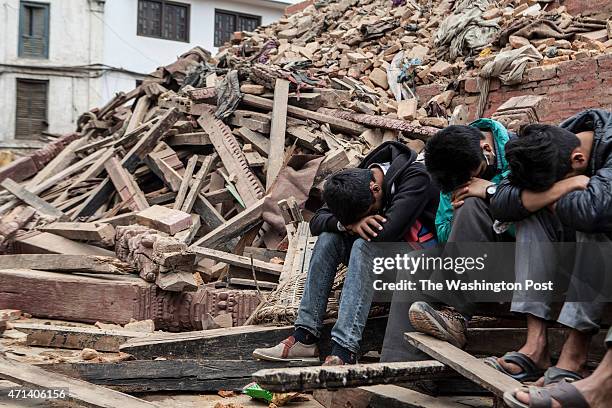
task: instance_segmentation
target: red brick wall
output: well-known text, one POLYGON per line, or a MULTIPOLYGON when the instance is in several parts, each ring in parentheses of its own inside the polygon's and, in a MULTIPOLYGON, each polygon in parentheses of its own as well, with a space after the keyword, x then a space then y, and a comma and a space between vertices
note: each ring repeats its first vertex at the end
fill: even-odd
POLYGON ((612 13, 612 1, 606 0, 556 0, 549 8, 552 6, 564 5, 567 9, 569 13, 573 15, 577 14, 592 15, 603 15, 612 13))
MULTIPOLYGON (((523 83, 513 86, 500 85, 499 80, 492 81, 491 89, 483 117, 489 117, 497 108, 511 97, 534 94, 543 95, 547 98, 546 108, 538 114, 541 121, 547 123, 557 123, 586 108, 600 108, 612 110, 612 54, 603 54, 596 58, 592 58, 562 62, 555 65, 535 67, 527 70, 523 78, 523 83)), ((462 103, 468 106, 471 120, 475 118, 478 93, 475 84, 475 79, 469 78, 462 83, 459 95, 453 99, 453 107, 462 103)), ((420 95, 426 95, 432 89, 431 84, 416 88, 420 95)))

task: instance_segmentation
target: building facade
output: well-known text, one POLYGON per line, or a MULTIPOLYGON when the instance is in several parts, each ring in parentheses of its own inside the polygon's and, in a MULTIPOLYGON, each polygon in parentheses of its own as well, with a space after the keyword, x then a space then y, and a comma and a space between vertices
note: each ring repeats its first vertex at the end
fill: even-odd
POLYGON ((270 23, 281 17, 290 0, 239 0, 223 1, 201 0, 0 0, 0 93, 2 101, 0 112, 0 147, 39 147, 44 133, 61 134, 74 130, 79 115, 90 108, 102 105, 116 93, 133 89, 138 81, 161 65, 167 65, 179 55, 197 45, 215 53, 218 46, 226 42, 234 31, 250 31, 260 25, 270 23))

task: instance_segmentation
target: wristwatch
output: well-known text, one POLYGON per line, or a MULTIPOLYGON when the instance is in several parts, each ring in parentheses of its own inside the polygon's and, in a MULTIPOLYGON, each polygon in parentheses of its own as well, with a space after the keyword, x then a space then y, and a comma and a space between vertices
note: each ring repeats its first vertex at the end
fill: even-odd
POLYGON ((497 185, 495 184, 491 184, 491 185, 487 187, 485 191, 486 193, 486 201, 489 202, 494 194, 495 194, 497 189, 497 185))

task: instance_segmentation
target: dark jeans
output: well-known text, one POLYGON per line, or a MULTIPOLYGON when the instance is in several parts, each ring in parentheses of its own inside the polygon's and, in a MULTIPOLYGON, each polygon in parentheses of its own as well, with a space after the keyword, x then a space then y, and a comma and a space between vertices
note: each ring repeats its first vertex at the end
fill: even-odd
MULTIPOLYGON (((413 301, 421 301, 440 302, 442 299, 428 299, 424 298, 412 299, 406 299, 406 293, 396 293, 393 297, 382 350, 381 360, 382 362, 427 360, 429 357, 412 346, 404 339, 404 332, 416 331, 411 325, 408 316, 408 312, 413 301)), ((498 242, 512 240, 507 234, 497 234, 493 229, 494 220, 489 210, 488 204, 482 199, 471 197, 466 199, 464 205, 455 210, 452 227, 448 242, 498 242)), ((453 306, 462 313, 469 316, 474 312, 474 305, 460 293, 455 293, 453 299, 445 299, 445 303, 453 306)), ((403 277, 398 276, 398 280, 403 277)))
POLYGON ((373 268, 372 261, 375 255, 373 246, 365 240, 343 233, 323 233, 318 238, 313 251, 304 291, 295 325, 304 328, 320 339, 328 301, 338 266, 342 263, 348 267, 342 291, 337 320, 332 330, 331 335, 333 341, 355 353, 359 352, 359 345, 373 298, 373 268))

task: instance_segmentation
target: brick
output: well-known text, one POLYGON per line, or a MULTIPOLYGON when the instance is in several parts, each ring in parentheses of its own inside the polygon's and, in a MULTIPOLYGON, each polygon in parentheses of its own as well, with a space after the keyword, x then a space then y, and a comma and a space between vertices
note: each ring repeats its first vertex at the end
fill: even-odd
POLYGON ((549 65, 547 66, 543 66, 539 67, 531 68, 526 71, 527 76, 527 80, 531 82, 534 81, 540 81, 554 78, 557 74, 557 65, 549 65))
POLYGON ((408 120, 412 120, 416 118, 417 108, 417 101, 414 97, 410 99, 398 102, 397 114, 400 119, 408 120))
POLYGON ((464 84, 464 88, 466 92, 471 93, 475 93, 479 92, 478 85, 478 78, 476 77, 472 77, 474 78, 469 78, 465 79, 464 84))
POLYGON ((389 85, 386 71, 380 68, 374 68, 371 73, 370 72, 369 78, 375 85, 386 90, 387 89, 389 88, 389 85))

